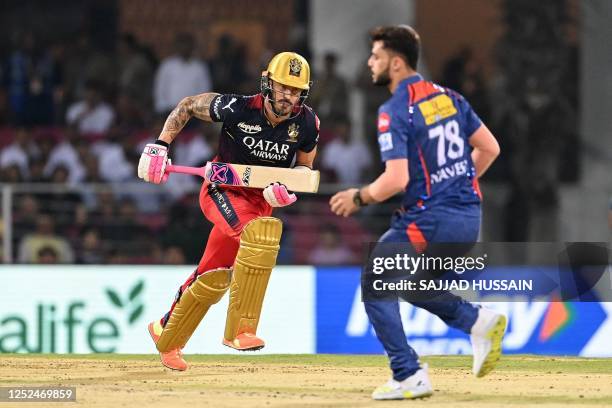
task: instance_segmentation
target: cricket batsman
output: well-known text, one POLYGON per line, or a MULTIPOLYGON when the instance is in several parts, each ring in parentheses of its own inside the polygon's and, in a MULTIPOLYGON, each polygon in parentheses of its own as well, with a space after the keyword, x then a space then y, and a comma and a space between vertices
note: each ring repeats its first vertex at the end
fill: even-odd
MULTIPOLYGON (((214 224, 200 262, 193 274, 181 285, 169 310, 163 317, 149 324, 148 330, 160 354, 163 366, 176 370, 186 370, 187 366, 181 351, 210 307, 219 301, 229 289, 230 295, 223 345, 239 350, 259 350, 266 344, 256 334, 265 293, 271 272, 276 262, 282 230, 282 221, 271 216, 273 208, 290 205, 298 199, 282 184, 274 183, 262 190, 222 186, 204 183, 200 191, 199 202, 204 216, 214 224)), ((212 161, 275 167, 293 167, 301 171, 311 172, 318 140, 319 121, 312 109, 304 104, 311 87, 309 63, 301 56, 292 52, 283 52, 273 57, 261 78, 261 93, 251 96, 229 94, 205 93, 184 98, 169 115, 157 140, 146 145, 139 161, 138 176, 145 181, 158 184, 165 182, 170 145, 191 117, 195 117, 207 122, 223 122, 217 155, 212 161)))
MULTIPOLYGON (((370 34, 372 46, 368 63, 374 84, 387 87, 392 95, 378 110, 378 143, 385 170, 374 182, 361 188, 353 188, 336 193, 330 200, 331 211, 345 217, 357 212, 360 207, 384 201, 403 191, 402 207, 393 215, 389 230, 380 238, 379 242, 410 242, 417 252, 422 252, 430 242, 467 243, 478 241, 481 216, 481 196, 477 182, 499 154, 499 146, 495 138, 460 94, 424 80, 416 71, 421 39, 414 29, 405 25, 375 28, 370 34)), ((365 300, 365 309, 379 339, 388 355, 393 377, 373 392, 372 397, 376 400, 415 398, 431 395, 433 391, 429 378, 426 365, 421 366, 415 350, 408 344, 400 317, 398 302, 365 300)), ((473 351, 473 373, 479 378, 491 372, 501 353, 501 344, 506 326, 505 316, 471 304, 449 293, 449 301, 411 302, 439 316, 446 324, 470 335, 473 351)))

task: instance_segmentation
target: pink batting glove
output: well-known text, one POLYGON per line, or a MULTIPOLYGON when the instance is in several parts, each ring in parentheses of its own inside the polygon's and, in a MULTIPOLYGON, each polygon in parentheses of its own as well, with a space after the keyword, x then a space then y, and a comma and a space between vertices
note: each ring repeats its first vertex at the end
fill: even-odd
POLYGON ((289 193, 285 185, 276 182, 266 187, 263 191, 263 195, 268 204, 272 207, 283 207, 293 203, 298 199, 294 193, 289 193))
POLYGON ((166 182, 168 178, 168 174, 165 173, 166 166, 171 163, 168 157, 168 148, 164 146, 153 143, 149 143, 145 147, 139 161, 138 168, 138 177, 147 182, 158 184, 166 182))

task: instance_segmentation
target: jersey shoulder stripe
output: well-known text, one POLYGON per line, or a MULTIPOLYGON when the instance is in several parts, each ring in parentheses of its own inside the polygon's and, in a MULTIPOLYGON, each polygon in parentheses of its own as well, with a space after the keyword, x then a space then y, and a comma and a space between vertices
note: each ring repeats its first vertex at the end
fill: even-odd
POLYGON ((424 99, 425 99, 435 94, 444 93, 444 88, 441 87, 433 83, 426 81, 422 80, 408 85, 409 101, 410 105, 413 105, 424 99))

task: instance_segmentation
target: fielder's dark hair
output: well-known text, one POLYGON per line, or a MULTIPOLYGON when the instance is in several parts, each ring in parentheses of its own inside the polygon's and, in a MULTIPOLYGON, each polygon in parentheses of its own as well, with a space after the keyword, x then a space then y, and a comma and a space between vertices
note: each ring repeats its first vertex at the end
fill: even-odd
POLYGON ((393 26, 382 26, 374 28, 370 32, 370 36, 371 42, 382 41, 384 48, 393 51, 400 55, 413 70, 416 70, 419 56, 420 44, 420 38, 417 32, 411 27, 407 25, 397 25, 393 26))

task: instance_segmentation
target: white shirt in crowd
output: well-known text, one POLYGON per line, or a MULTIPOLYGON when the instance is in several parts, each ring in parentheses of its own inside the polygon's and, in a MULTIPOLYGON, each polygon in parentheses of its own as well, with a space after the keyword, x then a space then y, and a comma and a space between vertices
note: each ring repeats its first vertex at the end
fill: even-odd
POLYGON ((134 178, 136 171, 127 158, 124 149, 120 144, 108 142, 103 140, 96 143, 92 146, 91 150, 96 156, 98 160, 98 172, 101 179, 108 182, 112 182, 127 181, 134 178))
POLYGON ((199 59, 193 58, 189 60, 184 60, 177 56, 173 56, 166 59, 162 62, 156 74, 154 87, 155 109, 157 113, 162 113, 172 110, 184 97, 211 91, 212 87, 209 70, 207 65, 199 59))
POLYGON ((87 108, 87 105, 85 101, 73 103, 69 108, 66 117, 67 123, 71 125, 79 120, 78 129, 80 133, 94 133, 98 134, 107 132, 114 120, 115 115, 111 106, 103 102, 100 103, 88 113, 84 113, 87 108))
POLYGON ((45 177, 51 177, 56 168, 62 166, 68 169, 68 182, 71 184, 75 184, 83 181, 86 175, 86 171, 75 148, 67 141, 63 141, 55 146, 50 153, 49 158, 44 168, 43 173, 45 177))
POLYGON ((351 140, 347 145, 338 139, 334 139, 325 146, 323 150, 321 166, 325 168, 332 170, 336 173, 339 183, 354 184, 362 181, 361 176, 362 172, 371 165, 371 157, 367 147, 363 142, 351 140))
POLYGON ((0 169, 7 168, 14 165, 18 166, 21 173, 22 177, 27 178, 29 175, 29 161, 28 156, 26 152, 18 143, 13 143, 3 149, 0 153, 0 169))

